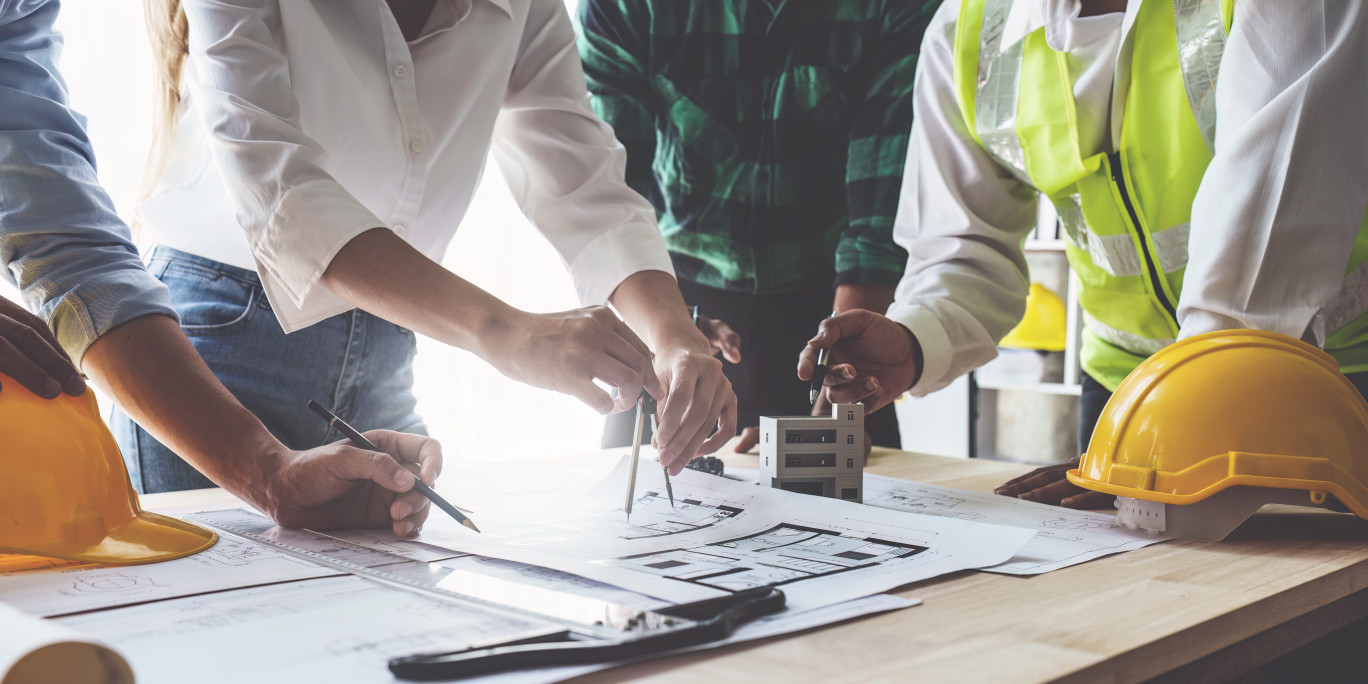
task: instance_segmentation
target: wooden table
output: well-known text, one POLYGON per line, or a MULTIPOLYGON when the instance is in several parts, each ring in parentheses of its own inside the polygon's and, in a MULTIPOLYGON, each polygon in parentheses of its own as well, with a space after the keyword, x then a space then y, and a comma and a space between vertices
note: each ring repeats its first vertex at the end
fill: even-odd
MULTIPOLYGON (((968 571, 915 585, 899 594, 924 600, 924 605, 794 636, 657 660, 591 675, 580 682, 636 680, 721 683, 767 681, 1083 682, 1220 681, 1250 669, 1368 615, 1368 523, 1351 516, 1295 507, 1267 508, 1221 543, 1173 541, 1029 578, 968 571)), ((875 448, 868 470, 878 474, 967 489, 986 490, 1028 469, 1016 464, 935 457, 875 448)), ((208 491, 143 497, 148 508, 205 502, 217 495, 208 491)), ((755 468, 755 456, 728 456, 729 465, 755 468)))

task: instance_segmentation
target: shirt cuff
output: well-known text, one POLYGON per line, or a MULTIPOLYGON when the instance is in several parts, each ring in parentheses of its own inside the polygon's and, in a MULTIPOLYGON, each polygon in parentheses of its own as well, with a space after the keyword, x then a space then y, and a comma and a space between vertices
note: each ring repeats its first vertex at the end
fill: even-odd
POLYGON ((334 180, 316 180, 299 185, 286 192, 259 238, 252 244, 252 251, 259 264, 265 268, 263 275, 273 278, 295 306, 301 307, 336 254, 355 237, 372 229, 385 227, 384 223, 334 180))
POLYGON ((646 271, 661 271, 674 276, 674 270, 661 233, 654 224, 630 223, 619 226, 600 235, 583 248, 568 266, 581 305, 603 305, 622 282, 635 273, 646 271))
POLYGON ((48 322, 61 346, 79 366, 85 352, 94 341, 117 326, 143 316, 157 314, 165 315, 179 321, 170 299, 166 286, 140 266, 122 271, 103 273, 81 283, 62 296, 49 302, 40 310, 40 314, 48 322))
POLYGON ((885 316, 907 328, 916 339, 922 350, 922 366, 920 380, 907 392, 913 397, 922 397, 946 386, 956 378, 947 376, 950 370, 952 351, 948 334, 937 316, 929 309, 917 305, 894 302, 885 316))

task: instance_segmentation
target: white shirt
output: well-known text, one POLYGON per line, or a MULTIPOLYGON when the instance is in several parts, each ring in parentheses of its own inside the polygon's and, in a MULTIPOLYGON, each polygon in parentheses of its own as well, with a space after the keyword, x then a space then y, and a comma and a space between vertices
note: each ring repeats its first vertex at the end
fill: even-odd
MULTIPOLYGON (((1177 313, 1182 337, 1223 329, 1255 328, 1322 343, 1325 335, 1344 323, 1343 311, 1368 305, 1368 296, 1342 289, 1350 249, 1368 207, 1368 71, 1368 3, 1241 0, 1227 43, 1217 87, 1218 120, 1214 156, 1193 203, 1188 263, 1177 313)), ((1035 226, 1037 194, 997 164, 978 144, 966 128, 954 94, 952 25, 959 13, 959 0, 946 0, 926 32, 918 68, 915 117, 894 239, 909 251, 909 264, 887 316, 910 328, 925 355, 922 377, 911 392, 920 397, 995 357, 997 342, 1020 320, 1029 283, 1022 242, 1035 226)), ((1044 25, 1049 46, 1069 55, 1084 155, 1110 150, 1119 136, 1122 90, 1114 74, 1129 74, 1128 40, 1141 0, 1131 0, 1125 15, 1079 18, 1079 0, 1021 0, 1015 4, 1005 27, 1004 46, 1044 25)))
POLYGON ((148 233, 159 243, 258 272, 281 325, 288 333, 353 307, 318 283, 334 255, 359 233, 386 226, 430 258, 440 260, 467 209, 491 147, 517 202, 566 262, 581 301, 600 304, 631 274, 645 270, 673 271, 651 206, 623 183, 625 151, 590 108, 572 27, 561 0, 440 0, 418 40, 407 43, 384 0, 184 0, 190 30, 189 91, 168 168, 159 186, 139 210, 148 233))

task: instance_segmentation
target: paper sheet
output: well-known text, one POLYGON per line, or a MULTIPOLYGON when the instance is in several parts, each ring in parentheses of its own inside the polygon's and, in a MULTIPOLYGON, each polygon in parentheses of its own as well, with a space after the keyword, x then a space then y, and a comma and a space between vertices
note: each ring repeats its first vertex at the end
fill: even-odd
POLYGON ((128 664, 121 655, 103 644, 61 625, 24 614, 16 608, 0 603, 0 682, 7 684, 48 684, 56 681, 65 684, 133 684, 133 676, 128 664))
MULTIPOLYGON (((1004 563, 980 570, 1016 575, 1041 574, 1109 555, 1137 549, 1171 539, 1170 537, 1129 530, 1119 525, 1113 515, 1071 509, 985 493, 921 483, 866 473, 864 502, 869 505, 927 515, 1004 525, 1034 530, 1038 533, 1012 558, 1004 563)), ((758 470, 728 467, 727 474, 744 482, 758 482, 758 470)))
POLYGON ((1066 567, 1104 556, 1140 548, 1170 539, 1140 531, 1132 531, 1120 526, 1113 515, 1070 509, 991 494, 911 482, 882 476, 865 474, 865 502, 871 505, 929 515, 987 522, 1034 530, 1038 533, 1009 561, 982 570, 1015 575, 1035 575, 1066 567))
POLYGON ((781 585, 794 609, 806 610, 851 600, 950 572, 1002 563, 1023 547, 1035 532, 1023 529, 905 513, 754 486, 687 470, 674 478, 675 509, 666 500, 660 468, 655 463, 643 463, 630 525, 620 507, 627 466, 626 459, 593 490, 573 500, 562 495, 553 507, 505 496, 501 502, 491 499, 481 503, 480 525, 486 534, 475 534, 449 520, 431 518, 420 539, 445 548, 554 568, 673 602, 700 600, 759 586, 781 585))
MULTIPOLYGON (((394 681, 386 668, 388 658, 441 649, 454 649, 538 633, 540 626, 465 606, 448 604, 347 576, 252 588, 62 618, 63 625, 109 641, 126 654, 140 682, 151 684, 186 681, 264 684, 309 681, 362 683, 394 681)), ((890 596, 878 596, 805 614, 788 612, 745 626, 724 644, 772 636, 917 604, 913 601, 890 596)), ((613 666, 612 664, 524 671, 466 681, 506 684, 556 681, 613 666)))
MULTIPOLYGON (((121 567, 66 564, 60 561, 26 571, 0 572, 0 599, 28 613, 41 616, 53 616, 278 582, 337 575, 335 571, 278 552, 270 548, 229 535, 220 535, 220 540, 208 550, 185 558, 160 563, 121 567)), ((353 530, 328 533, 327 537, 343 540, 419 561, 433 561, 451 558, 462 554, 416 542, 398 539, 388 532, 376 530, 353 530)))

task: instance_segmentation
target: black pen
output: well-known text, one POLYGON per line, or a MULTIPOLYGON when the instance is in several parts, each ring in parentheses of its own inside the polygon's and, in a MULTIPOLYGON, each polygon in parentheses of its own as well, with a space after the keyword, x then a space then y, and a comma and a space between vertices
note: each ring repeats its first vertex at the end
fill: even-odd
MULTIPOLYGON (((353 442, 357 447, 381 453, 385 453, 359 432, 326 408, 311 399, 307 405, 312 411, 353 442)), ((415 474, 415 481, 414 488, 436 506, 446 512, 462 525, 478 533, 481 532, 470 518, 461 513, 457 508, 447 501, 424 483, 415 474)))
MULTIPOLYGON (((824 349, 819 350, 816 363, 810 383, 809 401, 814 405, 820 395, 827 372, 828 354, 828 349, 824 349)), ((836 317, 838 313, 833 311, 830 317, 836 317)))

